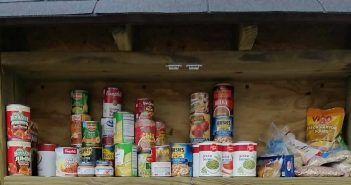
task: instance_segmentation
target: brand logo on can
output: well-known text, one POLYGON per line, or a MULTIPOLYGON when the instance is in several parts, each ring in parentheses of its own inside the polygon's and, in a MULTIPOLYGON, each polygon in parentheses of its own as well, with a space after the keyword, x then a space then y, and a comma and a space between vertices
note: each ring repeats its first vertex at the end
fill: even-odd
POLYGON ((216 144, 212 144, 210 147, 211 151, 214 152, 218 150, 218 148, 216 144))
POLYGON ((77 154, 77 149, 73 148, 64 148, 63 153, 66 154, 77 154))
POLYGON ((247 147, 247 149, 250 153, 251 152, 255 151, 255 149, 254 145, 249 144, 247 147))
POLYGON ((21 121, 26 122, 30 121, 28 119, 28 117, 24 116, 22 112, 13 112, 10 119, 12 121, 10 122, 21 121))
POLYGON ((80 92, 72 92, 72 98, 76 100, 78 100, 82 98, 82 93, 80 92))
POLYGON ((89 131, 95 131, 96 129, 96 124, 89 124, 88 122, 87 127, 89 131))

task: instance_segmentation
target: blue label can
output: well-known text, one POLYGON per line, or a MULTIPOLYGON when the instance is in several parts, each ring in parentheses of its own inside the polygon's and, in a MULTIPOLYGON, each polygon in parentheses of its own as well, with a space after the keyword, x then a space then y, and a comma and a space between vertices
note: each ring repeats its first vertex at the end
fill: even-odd
POLYGON ((193 155, 192 152, 192 145, 188 143, 175 143, 171 145, 172 155, 172 160, 171 158, 172 166, 172 176, 192 176, 193 155))
POLYGON ((233 132, 233 126, 234 120, 233 116, 217 116, 219 117, 214 117, 213 119, 212 130, 211 128, 212 135, 215 141, 224 142, 232 142, 233 132))

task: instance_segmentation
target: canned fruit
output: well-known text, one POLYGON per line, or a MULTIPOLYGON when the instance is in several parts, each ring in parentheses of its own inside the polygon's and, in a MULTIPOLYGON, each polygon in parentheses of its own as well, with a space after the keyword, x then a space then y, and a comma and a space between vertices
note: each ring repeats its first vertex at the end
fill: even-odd
POLYGON ((142 153, 138 154, 138 176, 143 177, 147 177, 151 176, 151 154, 149 153, 142 153))
POLYGON ((166 145, 166 126, 163 122, 157 121, 156 122, 156 145, 166 145))
POLYGON ((135 106, 135 116, 136 120, 143 119, 153 119, 154 111, 154 105, 153 100, 146 98, 139 98, 141 99, 137 99, 135 106))
POLYGON ((213 118, 212 127, 211 131, 215 141, 220 142, 232 142, 233 132, 233 117, 231 116, 221 116, 213 118))
POLYGON ((154 121, 153 120, 145 119, 139 119, 135 124, 135 142, 137 145, 139 153, 140 152, 150 152, 152 146, 155 146, 155 141, 156 125, 154 121))
POLYGON ((17 104, 11 104, 6 107, 6 112, 7 132, 7 139, 10 140, 14 140, 31 141, 32 137, 31 138, 30 123, 30 109, 29 107, 17 104))
POLYGON ((118 112, 114 114, 114 116, 113 120, 115 125, 114 138, 114 143, 134 143, 134 116, 132 113, 126 112, 118 112))
POLYGON ((55 149, 56 155, 56 176, 77 176, 78 164, 79 159, 78 150, 77 148, 69 147, 60 147, 55 149))
POLYGON ((136 147, 134 144, 130 143, 119 143, 121 144, 116 144, 115 153, 115 175, 118 176, 137 176, 137 152, 136 147))
POLYGON ((103 89, 103 117, 113 117, 114 113, 122 110, 122 93, 119 88, 113 87, 107 87, 103 89))
POLYGON ((100 147, 82 147, 79 151, 80 156, 80 160, 83 162, 89 162, 94 164, 97 162, 95 161, 101 160, 102 154, 102 148, 100 147))
POLYGON ((234 89, 232 85, 231 84, 227 84, 223 83, 225 84, 218 84, 214 87, 213 94, 213 102, 214 100, 213 107, 213 115, 214 117, 221 116, 229 116, 233 115, 233 110, 234 102, 233 93, 234 89))
POLYGON ((152 176, 160 176, 158 177, 167 176, 171 176, 171 162, 152 162, 151 164, 151 168, 152 176))
POLYGON ((91 117, 89 115, 85 114, 75 114, 71 116, 71 145, 74 146, 81 147, 82 143, 82 122, 85 121, 90 121, 91 119, 91 117))
POLYGON ((82 142, 82 146, 93 147, 101 146, 101 141, 100 126, 99 122, 95 121, 83 121, 82 126, 82 131, 83 135, 82 142))
POLYGON ((172 155, 172 176, 192 176, 192 171, 193 159, 192 148, 191 144, 185 143, 176 143, 171 145, 172 155))
POLYGON ((190 138, 192 143, 199 143, 201 142, 210 140, 210 116, 209 114, 201 113, 195 113, 190 116, 191 125, 190 134, 190 138))
POLYGON ((20 141, 8 141, 7 144, 7 154, 8 170, 8 174, 11 175, 23 175, 28 176, 32 175, 32 160, 31 162, 32 152, 31 144, 30 142, 20 141))
POLYGON ((208 93, 202 92, 199 92, 191 94, 191 98, 190 102, 191 104, 191 108, 190 113, 209 113, 209 97, 208 93))
POLYGON ((102 144, 107 145, 113 145, 114 143, 114 138, 113 140, 114 134, 114 123, 112 118, 102 118, 101 121, 101 130, 102 140, 102 144))
POLYGON ((233 176, 256 176, 256 168, 257 152, 256 150, 257 144, 252 142, 238 142, 240 143, 235 143, 233 144, 234 148, 233 157, 234 166, 233 171, 233 176))
POLYGON ((72 114, 87 114, 88 112, 88 92, 84 90, 73 90, 71 91, 72 105, 72 114))
POLYGON ((165 145, 161 146, 153 146, 151 152, 151 161, 154 162, 171 162, 171 149, 169 145, 165 145))
POLYGON ((114 162, 114 145, 107 145, 103 146, 103 152, 102 159, 106 161, 110 161, 114 162))
POLYGON ((221 156, 221 152, 220 152, 218 143, 214 142, 205 142, 199 144, 199 148, 200 166, 200 171, 199 176, 222 176, 221 169, 221 163, 222 161, 221 156))

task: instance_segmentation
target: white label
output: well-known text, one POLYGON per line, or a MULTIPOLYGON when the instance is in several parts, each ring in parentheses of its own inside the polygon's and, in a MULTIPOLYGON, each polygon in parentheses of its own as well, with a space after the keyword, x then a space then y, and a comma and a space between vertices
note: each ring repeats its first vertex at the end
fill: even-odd
POLYGON ((102 132, 102 136, 108 136, 113 137, 114 133, 114 122, 112 118, 102 118, 101 121, 102 132))
POLYGON ((248 151, 236 151, 238 152, 234 152, 233 157, 234 166, 233 171, 233 176, 256 176, 256 167, 257 153, 256 151, 252 152, 248 151))
POLYGON ((38 176, 56 176, 56 166, 55 162, 56 158, 56 155, 54 151, 38 151, 38 176))
POLYGON ((171 176, 171 162, 155 162, 151 163, 151 168, 152 176, 171 176))
POLYGON ((113 117, 113 114, 116 112, 120 112, 121 110, 121 104, 113 105, 113 103, 103 103, 103 117, 113 117))
POLYGON ((233 175, 233 157, 232 152, 222 152, 222 165, 221 169, 222 173, 222 176, 224 176, 228 177, 233 175))
POLYGON ((124 150, 122 149, 117 149, 117 151, 115 153, 115 164, 118 165, 123 165, 124 163, 124 150))
POLYGON ((132 174, 136 174, 137 177, 138 169, 137 171, 138 166, 137 159, 138 159, 137 152, 137 148, 133 146, 132 151, 132 174))
POLYGON ((114 173, 112 166, 111 168, 107 167, 101 167, 103 168, 97 167, 95 169, 95 174, 96 176, 100 175, 107 176, 113 176, 113 172, 114 173))
POLYGON ((94 175, 95 171, 94 167, 79 166, 78 167, 78 176, 81 175, 94 175))
POLYGON ((214 152, 210 151, 201 151, 199 155, 200 157, 200 161, 199 176, 221 176, 221 165, 222 161, 221 156, 221 152, 217 151, 214 152))
POLYGON ((123 124, 123 131, 124 137, 134 137, 134 118, 130 119, 124 119, 123 124))
POLYGON ((199 157, 199 153, 194 153, 193 156, 193 175, 194 177, 198 177, 199 175, 199 167, 200 163, 199 165, 200 162, 199 157))

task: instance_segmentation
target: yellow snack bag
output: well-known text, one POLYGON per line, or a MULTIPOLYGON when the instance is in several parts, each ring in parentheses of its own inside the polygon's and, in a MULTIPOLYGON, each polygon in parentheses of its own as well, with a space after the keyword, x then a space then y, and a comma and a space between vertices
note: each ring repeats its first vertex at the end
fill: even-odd
POLYGON ((307 130, 306 135, 307 143, 311 146, 318 148, 325 151, 336 145, 338 143, 334 142, 341 132, 345 113, 344 109, 340 107, 329 109, 324 110, 315 108, 309 108, 307 111, 307 130))

